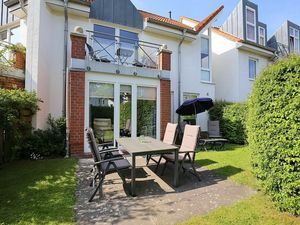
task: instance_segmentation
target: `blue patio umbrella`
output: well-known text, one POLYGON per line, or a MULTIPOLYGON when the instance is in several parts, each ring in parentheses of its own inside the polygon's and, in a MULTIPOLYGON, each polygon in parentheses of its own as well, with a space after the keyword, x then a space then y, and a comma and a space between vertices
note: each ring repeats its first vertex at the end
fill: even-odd
POLYGON ((213 107, 213 102, 211 98, 194 98, 196 99, 191 99, 184 102, 176 111, 177 114, 182 115, 195 115, 199 113, 203 112, 213 107))

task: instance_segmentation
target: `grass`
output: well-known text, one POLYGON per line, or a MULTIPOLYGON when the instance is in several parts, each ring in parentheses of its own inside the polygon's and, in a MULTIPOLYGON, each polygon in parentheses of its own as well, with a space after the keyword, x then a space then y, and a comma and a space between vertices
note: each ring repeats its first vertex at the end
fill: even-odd
POLYGON ((258 182, 251 172, 250 153, 248 147, 237 145, 229 144, 225 146, 224 150, 220 151, 202 151, 198 153, 196 157, 196 161, 200 166, 204 166, 218 174, 231 179, 241 184, 247 185, 254 188, 259 188, 258 182))
MULTIPOLYGON (((233 205, 220 207, 215 211, 204 216, 195 216, 181 225, 229 225, 233 224, 238 225, 293 225, 300 224, 300 218, 295 217, 284 213, 278 212, 269 198, 259 191, 255 196, 241 201, 233 205)), ((241 184, 247 185, 253 188, 259 188, 259 183, 251 173, 250 152, 247 146, 231 145, 227 145, 223 151, 217 151, 199 152, 196 157, 197 163, 208 168, 218 174, 241 184)))
POLYGON ((14 162, 0 169, 0 200, 1 204, 0 211, 0 224, 74 224, 74 215, 75 195, 76 177, 75 175, 77 160, 73 159, 64 160, 62 159, 52 159, 54 160, 32 161, 22 161, 14 162))

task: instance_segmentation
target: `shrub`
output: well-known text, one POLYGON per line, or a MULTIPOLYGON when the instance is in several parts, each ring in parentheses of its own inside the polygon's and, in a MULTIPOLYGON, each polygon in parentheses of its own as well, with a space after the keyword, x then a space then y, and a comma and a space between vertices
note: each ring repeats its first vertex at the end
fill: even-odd
POLYGON ((38 108, 38 99, 35 93, 31 93, 26 91, 20 90, 10 90, 0 89, 0 138, 2 141, 0 139, 0 163, 4 162, 9 161, 17 157, 17 146, 23 144, 23 137, 30 134, 31 128, 31 116, 37 112, 38 108), (2 150, 2 142, 5 141, 5 146, 2 150), (5 136, 3 135, 5 131, 5 136))
POLYGON ((48 127, 44 130, 38 129, 33 131, 32 135, 25 140, 25 144, 21 146, 22 152, 22 156, 26 158, 30 158, 34 159, 36 158, 51 157, 63 156, 66 154, 65 147, 65 140, 66 122, 65 118, 61 117, 62 118, 55 119, 49 115, 47 123, 48 127))
POLYGON ((248 109, 247 108, 247 104, 245 103, 234 103, 236 104, 231 104, 226 106, 224 109, 222 122, 221 122, 224 135, 230 142, 238 144, 245 144, 246 142, 247 137, 246 132, 246 122, 248 109))
POLYGON ((276 203, 280 210, 287 211, 294 214, 299 215, 300 211, 300 56, 291 56, 287 59, 285 59, 267 68, 258 78, 255 83, 249 104, 249 116, 247 124, 249 145, 252 151, 252 162, 255 174, 262 180, 263 187, 276 203))
POLYGON ((220 120, 220 129, 223 137, 229 140, 229 142, 239 144, 246 144, 246 129, 247 107, 247 103, 233 103, 222 101, 217 101, 214 105, 209 111, 209 116, 210 120, 220 120))

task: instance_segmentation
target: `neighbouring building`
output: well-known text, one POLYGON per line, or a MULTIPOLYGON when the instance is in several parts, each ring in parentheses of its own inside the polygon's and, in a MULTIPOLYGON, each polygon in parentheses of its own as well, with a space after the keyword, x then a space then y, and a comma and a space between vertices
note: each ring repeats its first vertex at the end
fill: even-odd
MULTIPOLYGON (((69 141, 71 154, 81 156, 90 153, 85 139, 84 128, 89 126, 94 128, 99 141, 110 141, 121 136, 136 136, 145 135, 161 138, 168 121, 177 122, 178 118, 175 112, 176 108, 186 99, 197 97, 209 97, 215 100, 215 86, 213 82, 211 29, 214 22, 222 10, 223 6, 217 9, 201 21, 183 17, 178 21, 148 12, 137 10, 130 0, 113 0, 109 1, 97 0, 92 2, 76 0, 70 0, 67 6, 68 12, 68 25, 65 30, 64 1, 60 0, 30 0, 26 1, 8 0, 4 2, 10 14, 14 15, 14 24, 20 27, 20 37, 19 41, 27 47, 26 56, 25 88, 30 91, 36 91, 39 98, 44 101, 40 105, 40 110, 34 119, 34 127, 39 128, 44 128, 49 112, 55 117, 62 116, 65 109, 68 121, 69 141), (68 52, 67 62, 66 105, 64 98, 65 94, 64 83, 64 53, 66 43, 68 52), (67 42, 64 41, 64 30, 67 31, 67 42)), ((201 125, 202 131, 207 129, 207 113, 202 113, 196 119, 197 123, 201 125)), ((1 26, 1 32, 7 32, 15 26, 1 26)))
POLYGON ((5 5, 3 0, 0 3, 0 52, 1 50, 0 57, 0 88, 13 89, 24 89, 25 83, 24 64, 23 60, 19 61, 20 57, 11 67, 3 66, 7 64, 6 62, 10 61, 14 54, 8 52, 2 53, 2 50, 7 47, 10 43, 14 44, 19 43, 26 44, 26 39, 24 31, 24 20, 19 19, 20 14, 15 15, 10 13, 10 11, 6 5, 5 5))
POLYGON ((300 54, 300 35, 300 26, 287 20, 282 24, 271 38, 268 40, 267 45, 272 48, 276 49, 276 54, 280 59, 280 57, 284 57, 292 53, 299 54, 300 54))
POLYGON ((275 50, 267 46, 267 25, 259 21, 258 5, 255 4, 247 0, 241 0, 228 17, 220 28, 212 28, 212 61, 213 82, 216 86, 215 98, 218 100, 224 100, 232 102, 241 102, 246 100, 251 92, 253 83, 257 75, 272 62, 275 56, 274 54, 275 50))

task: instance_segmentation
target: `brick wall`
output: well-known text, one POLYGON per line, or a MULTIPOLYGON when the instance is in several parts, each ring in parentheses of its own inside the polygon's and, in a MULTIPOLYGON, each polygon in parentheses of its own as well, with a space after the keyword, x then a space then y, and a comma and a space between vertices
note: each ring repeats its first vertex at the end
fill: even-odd
MULTIPOLYGON (((167 123, 171 121, 171 87, 170 80, 161 80, 160 83, 160 112, 160 137, 162 141, 164 135, 167 123)), ((159 54, 159 68, 162 70, 166 70, 170 71, 171 69, 171 56, 172 52, 166 49, 161 49, 160 53, 159 54)))
POLYGON ((72 156, 78 156, 82 157, 84 152, 84 104, 85 84, 84 86, 85 80, 85 72, 71 71, 69 74, 69 112, 69 124, 70 138, 69 136, 70 151, 72 156))
POLYGON ((171 109, 171 99, 170 84, 170 80, 161 80, 160 83, 160 97, 161 95, 160 104, 160 136, 161 140, 163 139, 167 123, 171 121, 170 119, 171 109))
POLYGON ((22 79, 0 75, 0 88, 9 89, 24 89, 25 87, 25 81, 22 79))
MULTIPOLYGON (((69 134, 69 138, 70 152, 72 156, 81 157, 85 157, 84 150, 84 124, 85 112, 84 108, 85 96, 85 71, 70 71, 69 75, 68 92, 68 104, 69 134)), ((71 50, 71 57, 79 59, 85 59, 85 48, 86 38, 84 35, 71 33, 71 38, 72 43, 71 50)))

